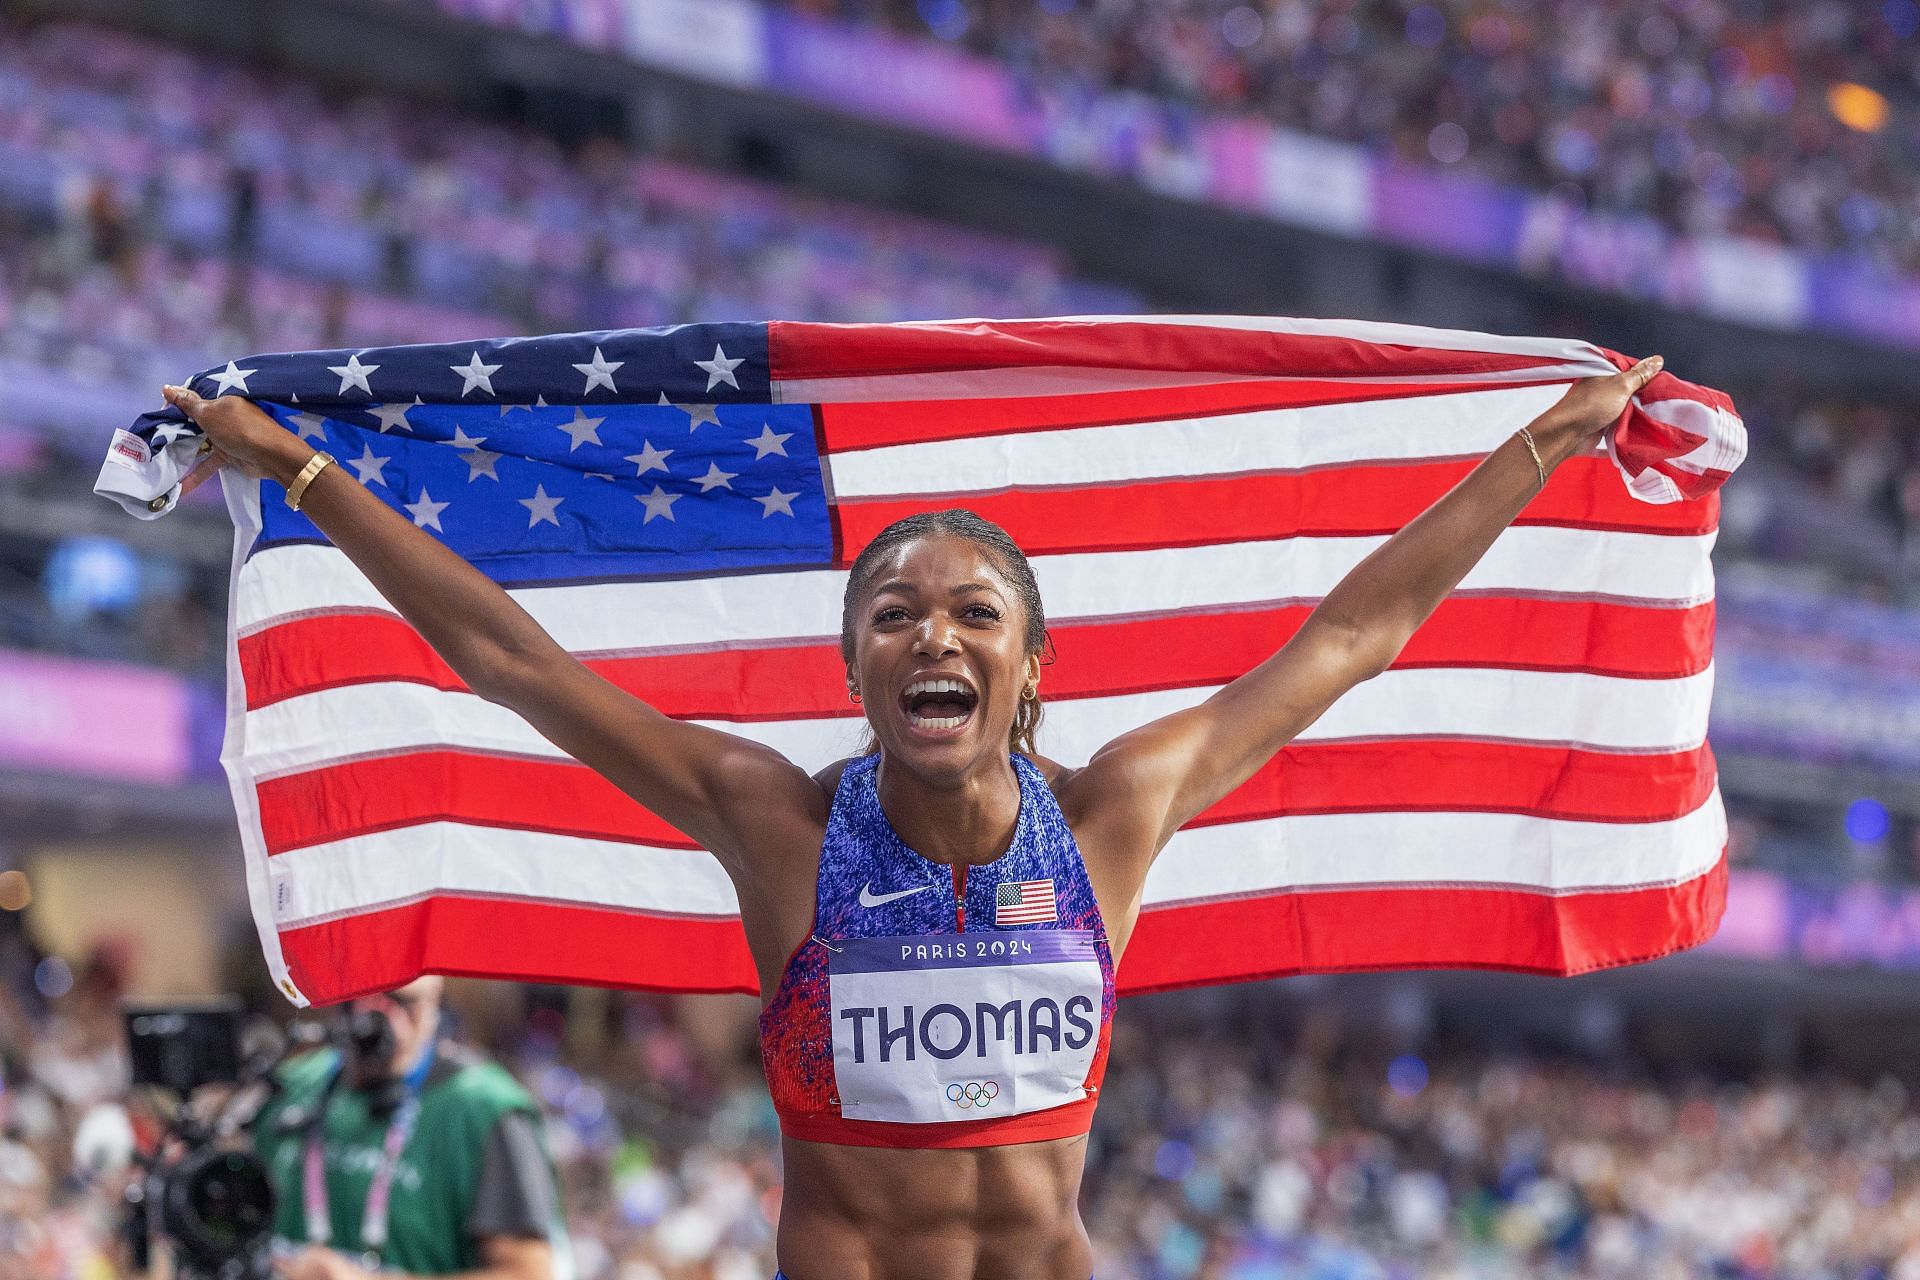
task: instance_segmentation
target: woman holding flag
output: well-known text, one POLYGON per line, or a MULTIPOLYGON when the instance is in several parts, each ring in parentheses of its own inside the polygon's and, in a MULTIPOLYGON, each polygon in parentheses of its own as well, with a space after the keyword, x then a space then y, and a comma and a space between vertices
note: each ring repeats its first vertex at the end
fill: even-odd
POLYGON ((215 452, 190 484, 221 464, 276 482, 480 697, 513 709, 551 741, 714 854, 730 874, 762 990, 762 1053, 784 1136, 786 1184, 777 1245, 784 1274, 798 1280, 979 1277, 1084 1280, 1094 1258, 1077 1206, 1087 1135, 1105 1063, 1117 967, 1137 921, 1149 867, 1177 829, 1244 782, 1348 690, 1382 671, 1565 460, 1588 450, 1662 366, 1655 356, 1612 376, 1585 378, 1347 574, 1276 654, 1197 704, 1120 735, 1076 769, 1034 754, 1046 619, 1027 559, 999 527, 961 510, 908 517, 878 534, 851 566, 840 640, 850 698, 863 707, 874 747, 810 776, 768 746, 661 713, 592 672, 549 637, 511 596, 239 394, 210 400, 171 385, 164 394, 204 432, 215 452))

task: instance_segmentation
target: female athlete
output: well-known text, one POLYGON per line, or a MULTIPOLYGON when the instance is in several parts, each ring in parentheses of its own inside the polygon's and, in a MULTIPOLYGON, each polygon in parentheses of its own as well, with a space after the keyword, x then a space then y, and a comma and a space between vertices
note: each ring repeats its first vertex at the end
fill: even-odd
POLYGON ((208 401, 181 387, 165 393, 213 442, 209 463, 276 480, 479 696, 504 706, 718 857, 733 881, 763 995, 762 1054, 782 1126, 786 1186, 776 1251, 790 1280, 1087 1280, 1094 1256, 1077 1207, 1088 1130, 1106 1058, 1116 967, 1126 951, 1150 865, 1176 829, 1237 787, 1351 687, 1381 672, 1566 457, 1588 450, 1662 365, 1654 356, 1616 375, 1585 379, 1347 574, 1276 654, 1197 705, 1120 735, 1076 769, 1034 753, 1045 617, 1027 560, 1000 528, 963 511, 914 516, 885 530, 856 558, 845 593, 842 644, 849 695, 863 707, 875 748, 810 776, 770 748, 712 728, 669 718, 580 665, 502 589, 356 483, 340 466, 309 467, 317 453, 239 394, 208 401))

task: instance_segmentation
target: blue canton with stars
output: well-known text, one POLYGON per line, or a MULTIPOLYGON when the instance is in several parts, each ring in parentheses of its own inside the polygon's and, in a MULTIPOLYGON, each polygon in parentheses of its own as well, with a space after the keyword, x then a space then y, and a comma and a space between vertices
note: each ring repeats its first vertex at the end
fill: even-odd
MULTIPOLYGON (((326 450, 375 494, 497 581, 507 585, 706 575, 830 565, 835 551, 810 405, 772 405, 765 324, 708 324, 452 343, 255 356, 197 375, 188 384, 203 396, 243 393, 316 448, 326 450)), ((305 515, 288 509, 279 484, 261 481, 262 532, 251 550, 328 540, 305 515)), ((145 414, 133 428, 158 446, 199 433, 177 410, 145 414)))

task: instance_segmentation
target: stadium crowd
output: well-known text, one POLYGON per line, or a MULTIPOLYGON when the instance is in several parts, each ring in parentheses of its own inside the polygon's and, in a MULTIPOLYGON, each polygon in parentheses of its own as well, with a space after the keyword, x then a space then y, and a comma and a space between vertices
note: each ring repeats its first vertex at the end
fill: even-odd
POLYGON ((1734 233, 1813 251, 1841 251, 1920 271, 1920 178, 1912 164, 1920 136, 1920 5, 1911 0, 1559 0, 1539 4, 1502 0, 1182 0, 780 0, 795 9, 953 41, 1004 61, 1035 90, 1071 95, 1106 89, 1132 90, 1213 111, 1255 114, 1281 125, 1528 188, 1560 190, 1595 209, 1651 216, 1698 234, 1734 233))
MULTIPOLYGON (((1851 1082, 1804 1073, 1739 1080, 1635 1072, 1620 1055, 1602 1061, 1461 1047, 1392 1055, 1323 1012, 1258 991, 1237 1000, 1149 998, 1123 1005, 1082 1199, 1102 1276, 1130 1280, 1318 1280, 1743 1277, 1747 1280, 1911 1280, 1920 1275, 1920 1117, 1903 1081, 1851 1082)), ((750 1003, 567 992, 470 985, 467 1032, 491 1045, 542 1099, 581 1280, 765 1280, 782 1189, 777 1131, 752 1049, 750 1003)), ((126 1274, 114 1246, 117 1178, 88 1178, 71 1155, 77 1122, 97 1102, 125 1102, 127 1065, 114 1004, 121 971, 108 953, 74 973, 39 956, 5 923, 0 1012, 0 1277, 99 1280, 126 1274)))
POLYGON ((838 203, 652 159, 602 139, 570 152, 533 129, 492 124, 389 97, 330 98, 313 85, 106 29, 69 23, 14 29, 0 20, 0 209, 67 229, 56 245, 69 273, 90 258, 112 270, 35 293, 33 263, 6 281, 8 294, 25 290, 0 332, 44 358, 75 360, 70 333, 101 331, 108 358, 118 338, 137 349, 126 372, 142 381, 165 358, 168 378, 234 352, 240 324, 272 350, 409 341, 770 316, 852 321, 977 314, 1058 314, 1141 309, 1132 293, 1073 279, 1054 250, 838 203), (189 334, 199 360, 171 346, 189 334))

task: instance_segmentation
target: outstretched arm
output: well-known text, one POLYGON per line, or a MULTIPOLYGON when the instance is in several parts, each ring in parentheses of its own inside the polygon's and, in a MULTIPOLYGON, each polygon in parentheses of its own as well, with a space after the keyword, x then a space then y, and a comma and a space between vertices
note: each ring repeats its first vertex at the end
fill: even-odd
MULTIPOLYGON (((301 496, 301 509, 481 698, 512 708, 547 738, 719 857, 735 873, 752 850, 779 847, 782 820, 802 819, 819 803, 819 790, 805 773, 772 749, 732 734, 668 717, 585 667, 562 647, 502 588, 333 465, 322 470, 301 496)), ((248 475, 289 485, 316 451, 241 395, 206 400, 188 389, 169 387, 166 398, 198 424, 215 446, 211 461, 239 466, 248 475)))
POLYGON ((1662 367, 1656 355, 1617 375, 1583 379, 1527 428, 1540 455, 1540 468, 1519 432, 1507 440, 1434 504, 1353 568, 1321 602, 1286 645, 1260 665, 1222 688, 1201 704, 1142 726, 1108 743, 1074 779, 1104 823, 1124 823, 1156 833, 1151 845, 1137 838, 1102 841, 1128 864, 1110 869, 1114 884, 1139 887, 1153 857, 1179 827, 1240 785, 1350 688, 1390 667, 1408 640, 1540 490, 1541 474, 1586 448, 1621 416, 1629 401, 1662 367))

